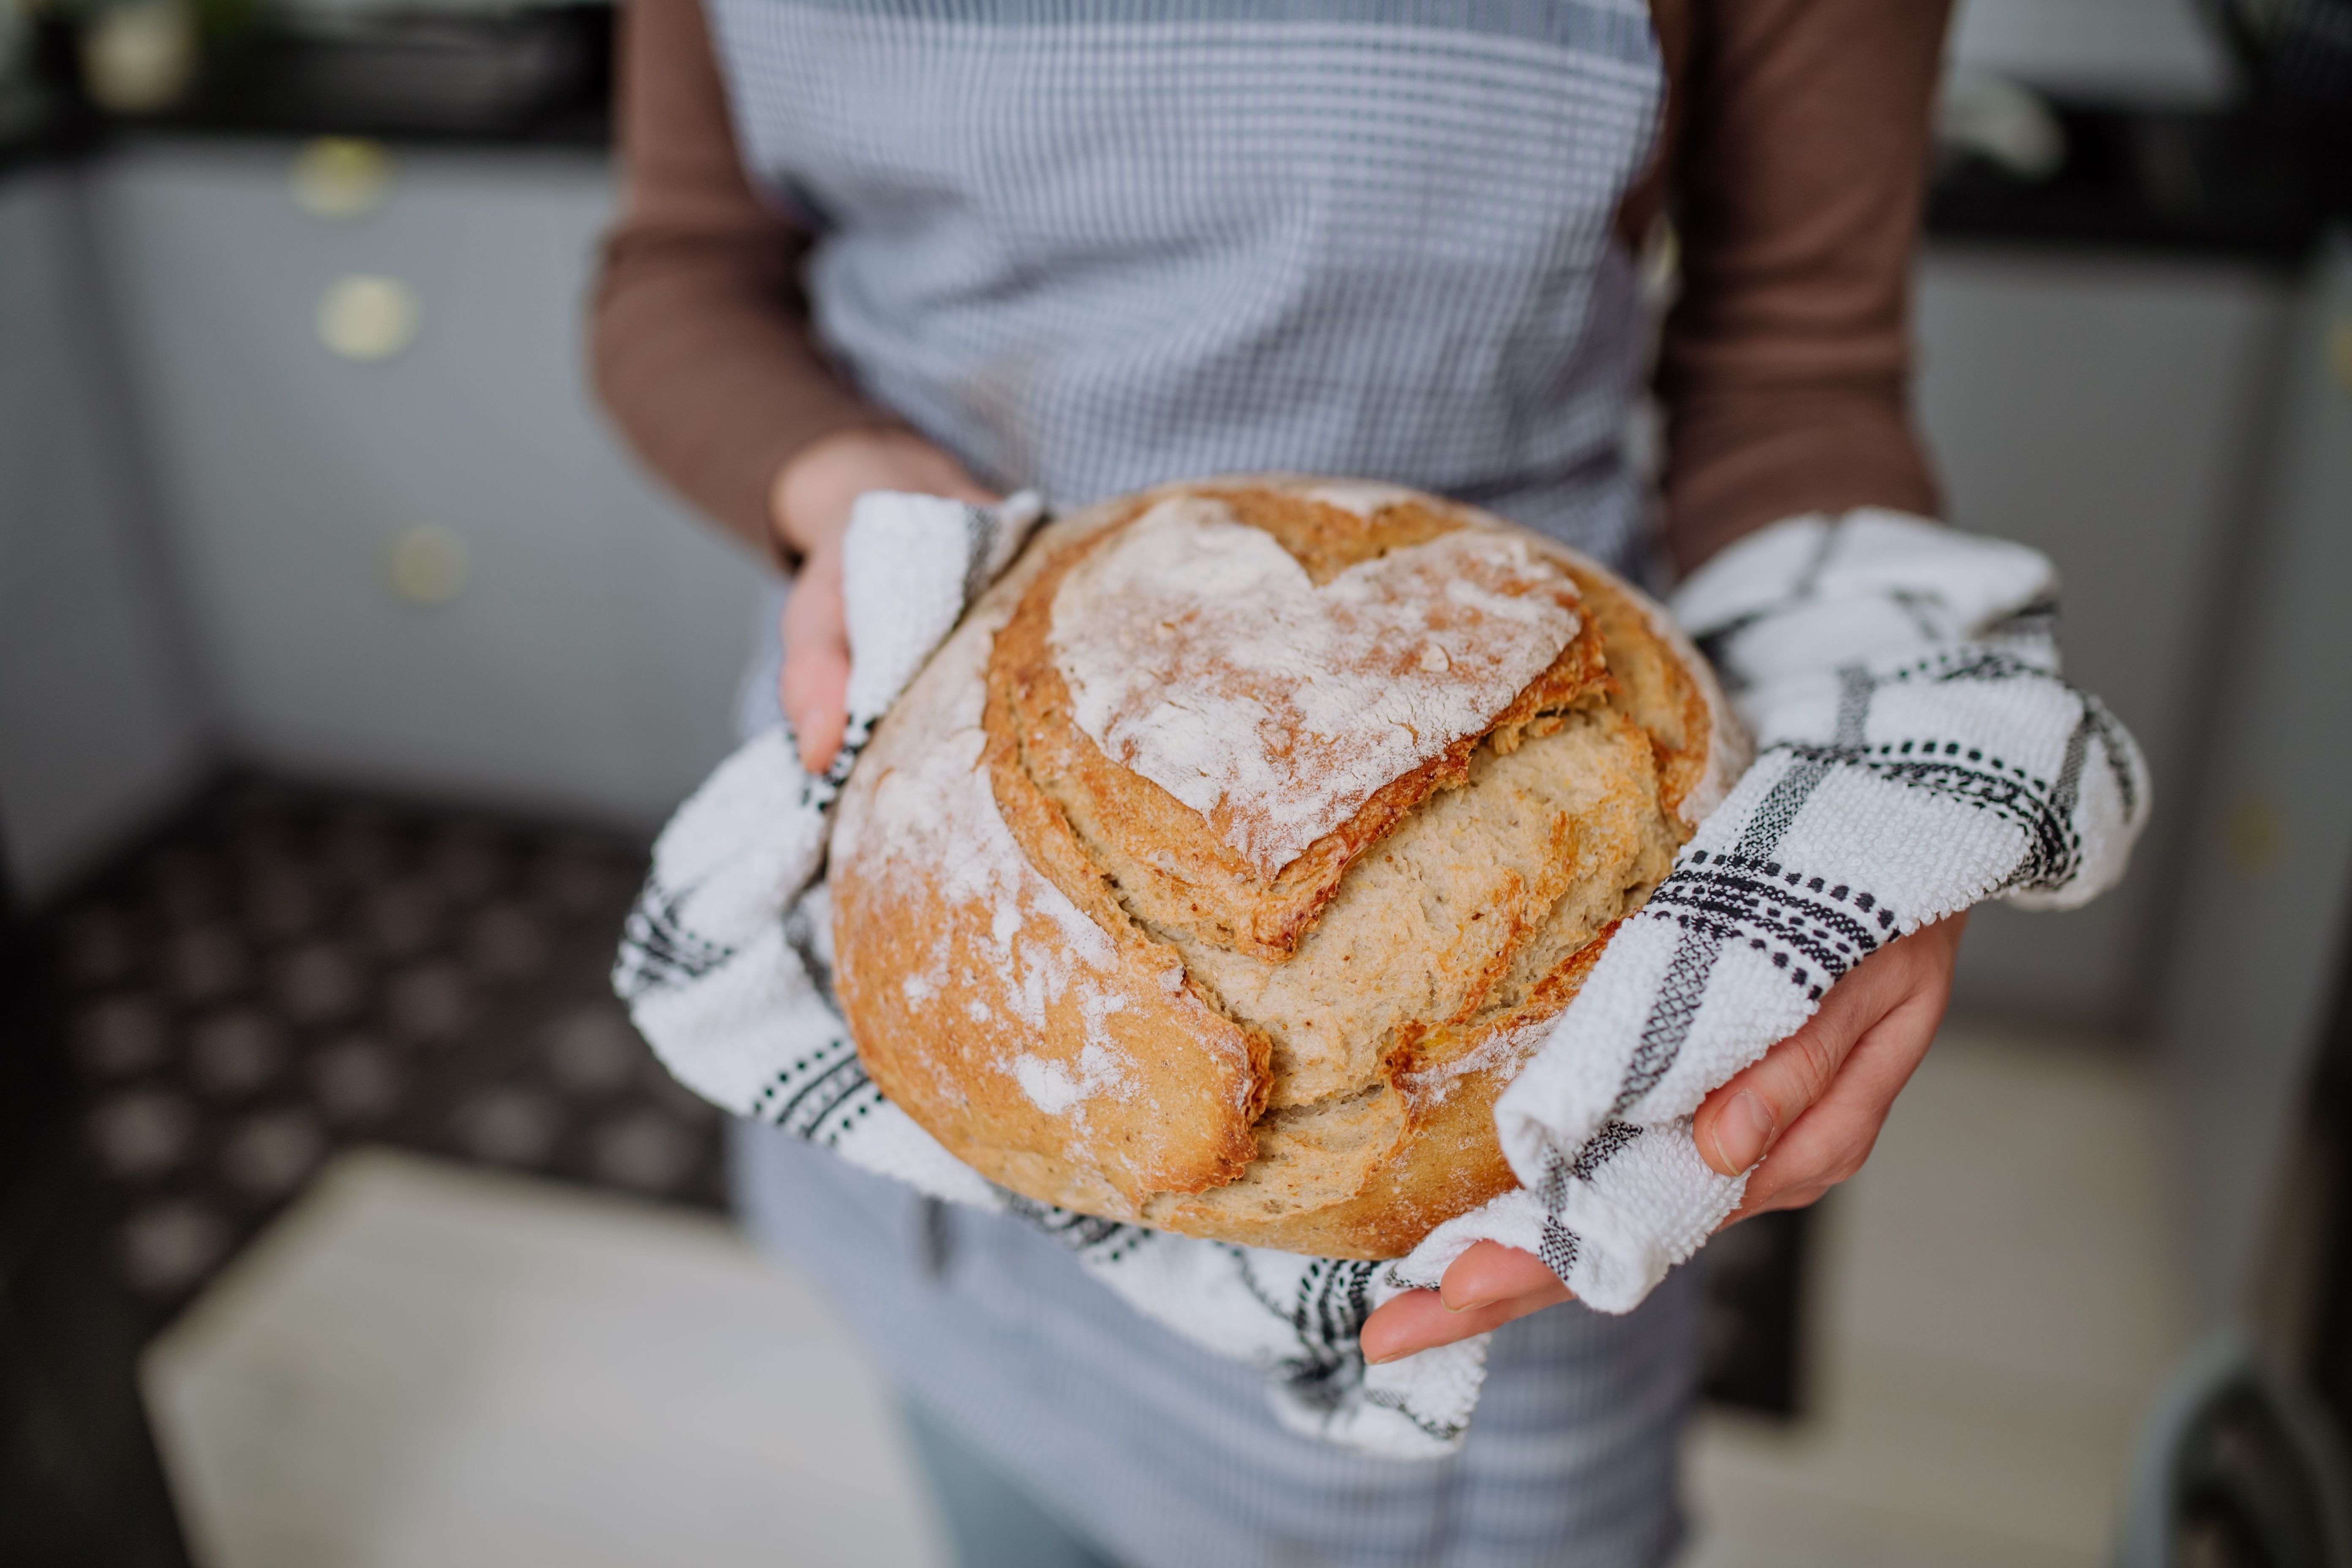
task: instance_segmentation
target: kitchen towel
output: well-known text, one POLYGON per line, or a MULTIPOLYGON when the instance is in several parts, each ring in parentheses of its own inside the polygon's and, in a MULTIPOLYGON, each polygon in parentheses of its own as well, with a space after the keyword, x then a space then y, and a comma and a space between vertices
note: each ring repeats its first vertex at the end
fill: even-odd
POLYGON ((1435 1285, 1450 1262, 1482 1237, 1538 1252, 1591 1307, 1628 1310, 1736 1205, 1742 1182, 1717 1176, 1698 1159, 1687 1126, 1699 1097, 1803 1021, 1836 974, 1895 934, 1991 893, 2076 902, 2115 874, 2147 800, 2137 752, 2095 702, 2059 684, 2045 604, 2051 572, 2034 552, 1883 513, 1786 522, 1743 542, 1695 578, 1676 604, 1707 638, 1765 752, 1693 841, 1649 905, 1626 923, 1497 1111, 1506 1151, 1525 1186, 1434 1230, 1411 1256, 1390 1263, 1314 1258, 1181 1237, 1051 1207, 1001 1190, 954 1158, 867 1080, 829 994, 831 928, 821 876, 829 809, 874 726, 974 597, 1007 565, 1039 514, 1032 496, 986 509, 920 495, 861 497, 845 543, 845 595, 853 655, 846 743, 823 776, 806 775, 782 728, 752 740, 720 766, 663 832, 614 975, 641 1030, 679 1079, 729 1110, 766 1120, 935 1197, 1019 1215, 1070 1246, 1084 1272, 1172 1332, 1265 1372, 1273 1411, 1287 1427, 1391 1458, 1439 1458, 1460 1445, 1483 1379, 1485 1336, 1376 1367, 1364 1363, 1355 1336, 1369 1311, 1399 1292, 1435 1285))
POLYGON ((1674 869, 1640 910, 1622 923, 1546 1043, 1496 1105, 1506 1156, 1541 1211, 1533 1247, 1588 1305, 1622 1311, 1698 1247, 1737 1204, 1746 1178, 1718 1176, 1696 1158, 1690 1119, 1705 1096, 1804 1024, 1835 979, 1891 940, 1994 896, 2028 908, 2071 909, 2117 880, 2150 804, 2147 766, 2133 739, 2095 700, 2059 678, 2053 568, 2038 552, 1887 510, 1786 520, 1738 541, 1705 564, 1673 596, 1674 616, 1706 652, 1759 747, 1758 760, 1679 854, 1674 869))

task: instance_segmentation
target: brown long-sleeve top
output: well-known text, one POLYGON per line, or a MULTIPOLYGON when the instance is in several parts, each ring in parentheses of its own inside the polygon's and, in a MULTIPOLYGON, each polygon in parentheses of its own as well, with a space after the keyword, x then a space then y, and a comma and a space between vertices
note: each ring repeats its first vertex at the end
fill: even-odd
MULTIPOLYGON (((1639 236, 1662 203, 1670 205, 1680 243, 1682 289, 1664 327, 1656 384, 1668 416, 1664 492, 1668 544, 1685 569, 1747 531, 1793 514, 1876 504, 1930 514, 1938 507, 1935 484, 1907 414, 1908 279, 1928 163, 1929 110, 1949 0, 1651 0, 1668 78, 1666 126, 1652 166, 1620 208, 1620 233, 1639 236)), ((796 276, 808 238, 755 193, 738 154, 700 0, 629 0, 624 24, 619 125, 626 185, 621 217, 607 239, 593 309, 593 364, 600 393, 644 458, 697 505, 764 552, 773 549, 767 499, 781 467, 805 445, 841 429, 897 424, 841 380, 814 342, 796 276)))

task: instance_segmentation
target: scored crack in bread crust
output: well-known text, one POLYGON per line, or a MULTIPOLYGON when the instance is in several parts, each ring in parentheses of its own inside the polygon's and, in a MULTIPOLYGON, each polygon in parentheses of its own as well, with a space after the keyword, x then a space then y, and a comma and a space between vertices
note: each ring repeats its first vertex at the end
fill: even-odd
POLYGON ((1599 955, 1609 927, 1642 902, 1744 758, 1705 668, 1647 602, 1580 555, 1471 510, 1391 488, 1275 477, 1201 482, 1109 502, 1045 529, 886 719, 845 792, 832 852, 838 993, 866 1067, 885 1092, 970 1165, 1028 1197, 1194 1235, 1330 1257, 1398 1257, 1434 1226, 1515 1184, 1495 1141, 1492 1107, 1599 955), (1330 620, 1309 629, 1362 668, 1291 679, 1287 649, 1255 647, 1258 584, 1274 580, 1276 619, 1330 620), (1223 701, 1290 725, 1240 762, 1204 755, 1189 724, 1223 701), (1234 607, 1164 587, 1213 544, 1235 559, 1271 542, 1287 559, 1248 566, 1234 607), (1288 765, 1301 770, 1277 816, 1230 785, 1288 765), (1387 716, 1349 727, 1370 692, 1387 716))

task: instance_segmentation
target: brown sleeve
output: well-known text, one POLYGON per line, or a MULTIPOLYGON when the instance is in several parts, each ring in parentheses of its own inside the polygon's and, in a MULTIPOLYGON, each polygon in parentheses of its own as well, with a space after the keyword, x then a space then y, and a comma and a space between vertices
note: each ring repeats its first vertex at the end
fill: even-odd
POLYGON ((768 555, 780 551, 769 523, 768 493, 787 458, 818 437, 845 428, 896 424, 845 386, 813 342, 796 269, 806 238, 755 195, 740 161, 699 0, 631 0, 623 9, 618 118, 625 184, 621 216, 606 237, 593 307, 592 357, 598 393, 644 460, 703 510, 768 555))
POLYGON ((1938 490, 1908 414, 1908 289, 1930 156, 1930 114, 1949 0, 1660 0, 1659 11, 1686 11, 1673 163, 1684 289, 1665 325, 1657 384, 1668 413, 1667 536, 1676 561, 1687 570, 1740 534, 1792 514, 1876 504, 1935 515, 1938 490))

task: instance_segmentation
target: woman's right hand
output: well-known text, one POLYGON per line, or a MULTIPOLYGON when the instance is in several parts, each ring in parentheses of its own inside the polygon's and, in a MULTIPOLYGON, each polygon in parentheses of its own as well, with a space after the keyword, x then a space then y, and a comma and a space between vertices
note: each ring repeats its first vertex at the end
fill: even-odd
POLYGON ((906 431, 860 429, 836 432, 800 450, 779 471, 770 491, 770 516, 782 539, 803 558, 781 620, 784 658, 779 690, 782 710, 794 732, 803 767, 814 775, 830 763, 844 740, 849 658, 842 584, 842 543, 856 498, 871 490, 892 490, 938 495, 986 505, 1002 499, 977 482, 954 458, 920 437, 906 431))

